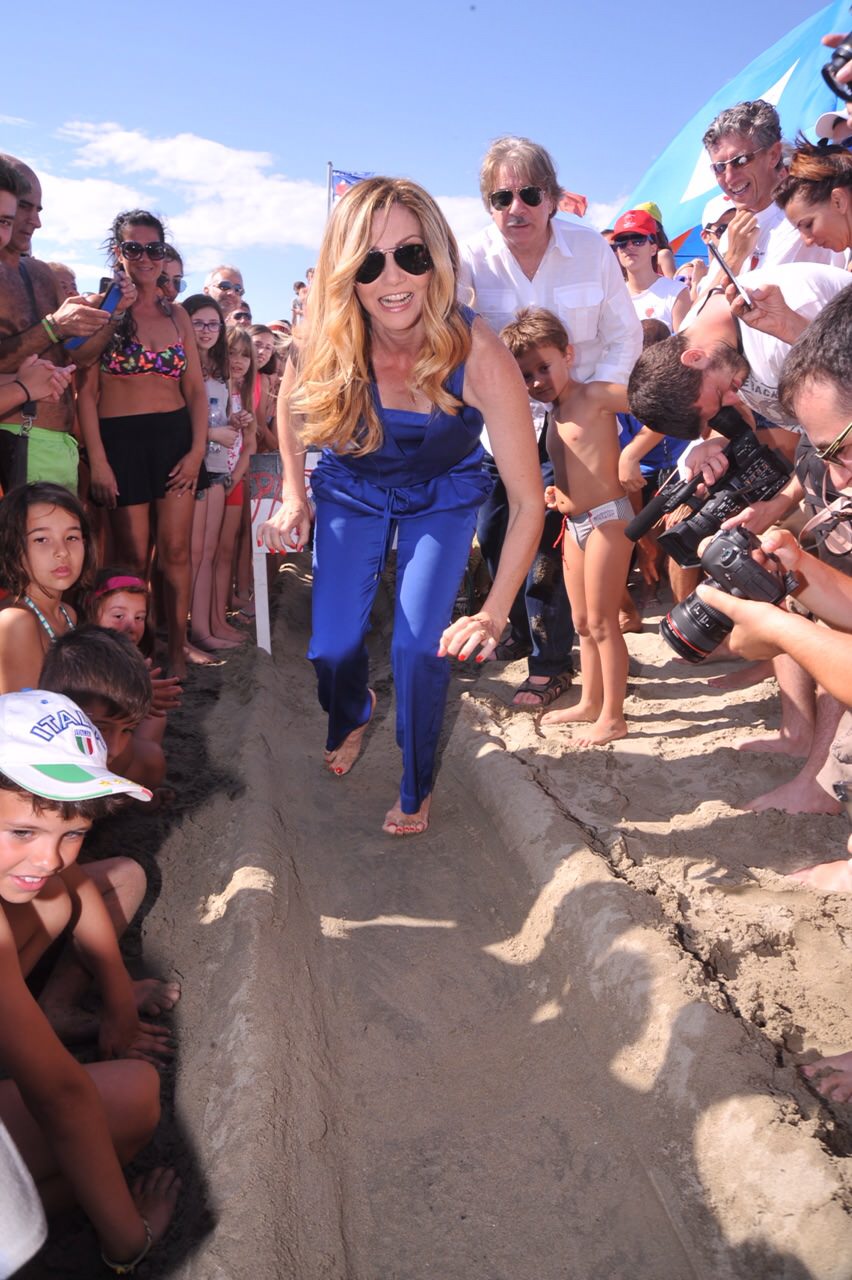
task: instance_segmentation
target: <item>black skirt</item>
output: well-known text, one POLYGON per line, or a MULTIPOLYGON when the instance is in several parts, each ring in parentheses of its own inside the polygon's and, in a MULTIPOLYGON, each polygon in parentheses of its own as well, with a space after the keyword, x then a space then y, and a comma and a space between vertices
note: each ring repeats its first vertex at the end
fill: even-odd
MULTIPOLYGON (((192 425, 187 407, 175 411, 121 416, 100 419, 100 432, 107 459, 114 473, 118 487, 117 506, 122 507, 145 504, 165 498, 169 474, 192 447, 192 425)), ((200 490, 206 488, 209 482, 203 462, 196 487, 200 490)))

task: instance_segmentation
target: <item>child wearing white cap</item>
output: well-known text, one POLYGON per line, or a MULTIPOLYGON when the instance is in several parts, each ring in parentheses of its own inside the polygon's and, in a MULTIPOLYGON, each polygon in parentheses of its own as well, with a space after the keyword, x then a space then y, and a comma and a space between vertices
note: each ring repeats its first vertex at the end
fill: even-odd
POLYGON ((151 1057, 168 1051, 161 1029, 140 1025, 129 979, 103 899, 84 871, 74 865, 91 821, 109 811, 111 797, 127 794, 145 800, 151 794, 137 784, 110 771, 103 736, 72 701, 56 693, 33 690, 0 696, 0 1066, 10 1078, 0 1081, 0 1116, 37 1185, 48 1213, 75 1199, 89 1216, 99 1236, 105 1264, 121 1275, 131 1271, 165 1232, 173 1212, 179 1185, 172 1170, 156 1170, 130 1190, 120 1169, 149 1141, 159 1117, 159 1081, 151 1057), (76 952, 100 987, 104 1007, 99 1046, 104 1061, 82 1067, 64 1048, 26 985, 26 974, 69 923, 76 952))

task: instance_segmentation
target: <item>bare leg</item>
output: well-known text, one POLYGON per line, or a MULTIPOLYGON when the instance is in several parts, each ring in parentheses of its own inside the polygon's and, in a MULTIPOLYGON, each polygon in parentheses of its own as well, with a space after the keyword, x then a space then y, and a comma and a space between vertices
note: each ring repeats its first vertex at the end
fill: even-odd
POLYGON ((343 776, 351 770, 360 754, 363 744, 363 740, 375 710, 376 698, 374 691, 370 688, 371 707, 369 717, 364 723, 348 734, 341 744, 332 751, 325 751, 324 756, 326 765, 332 773, 338 776, 343 776))
POLYGON ((633 546, 624 535, 624 521, 613 521, 593 529, 586 547, 584 575, 588 627, 597 650, 601 673, 602 697, 600 713, 589 730, 575 736, 574 740, 579 747, 602 745, 625 736, 629 732, 622 712, 627 683, 629 655, 618 622, 619 589, 625 584, 633 546))
MULTIPOLYGON (((160 1082, 156 1070, 146 1062, 125 1060, 89 1064, 84 1068, 94 1081, 104 1108, 111 1137, 120 1163, 127 1164, 150 1140, 159 1120, 160 1108, 160 1082)), ((16 1086, 11 1080, 0 1081, 0 1115, 35 1181, 48 1213, 58 1212, 74 1202, 70 1189, 60 1173, 52 1147, 41 1128, 26 1107, 16 1086)))
POLYGON ((789 813, 839 813, 842 807, 839 801, 821 787, 816 778, 825 764, 844 708, 822 689, 817 689, 816 714, 810 751, 804 765, 794 779, 746 803, 741 807, 759 811, 774 808, 789 813))
POLYGON ((738 670, 727 675, 710 677, 707 681, 708 687, 722 692, 735 691, 751 687, 765 680, 774 674, 773 663, 769 660, 757 662, 745 663, 738 670))
POLYGON ((215 484, 208 489, 205 497, 196 502, 196 507, 205 508, 201 513, 197 511, 194 518, 193 544, 197 551, 199 539, 199 526, 203 524, 200 557, 195 567, 194 586, 192 592, 192 607, 191 640, 193 645, 204 652, 212 652, 237 647, 240 641, 217 638, 212 631, 213 589, 213 567, 219 542, 224 514, 225 491, 223 485, 215 484))
POLYGON ((157 540, 158 562, 163 573, 165 610, 168 636, 169 674, 183 676, 186 672, 186 657, 184 648, 190 600, 191 571, 190 554, 191 531, 195 502, 191 494, 169 493, 166 498, 157 502, 157 540))
POLYGON ((422 801, 419 811, 413 814, 403 813, 400 800, 387 812, 381 829, 388 834, 402 837, 422 834, 428 829, 431 794, 422 801))
POLYGON ((815 729, 816 711, 816 692, 813 678, 785 653, 773 659, 773 667, 778 682, 781 701, 781 728, 776 736, 768 737, 748 738, 736 744, 738 750, 766 752, 806 757, 811 748, 815 729))
POLYGON ((55 875, 37 897, 28 903, 15 904, 5 903, 0 908, 7 917, 14 939, 22 975, 27 977, 35 965, 51 944, 59 938, 71 920, 73 906, 69 892, 61 878, 55 875))
POLYGON ((585 551, 579 547, 570 531, 566 530, 562 545, 562 558, 563 574, 575 628, 579 638, 581 678, 581 701, 571 708, 546 712, 539 723, 544 726, 582 722, 593 723, 599 716, 603 701, 602 677, 598 651, 589 629, 585 578, 585 551))
POLYGON ((244 633, 239 631, 227 622, 226 614, 231 591, 234 551, 242 515, 242 507, 225 506, 221 532, 213 565, 213 600, 211 618, 211 631, 214 637, 221 639, 228 639, 243 643, 246 638, 244 633))

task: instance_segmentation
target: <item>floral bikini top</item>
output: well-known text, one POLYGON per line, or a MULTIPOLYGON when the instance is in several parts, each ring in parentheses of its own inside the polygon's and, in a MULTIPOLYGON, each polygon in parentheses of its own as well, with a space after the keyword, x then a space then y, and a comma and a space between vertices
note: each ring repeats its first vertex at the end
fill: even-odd
POLYGON ((187 369, 187 359, 185 350, 178 333, 178 342, 159 351, 145 349, 140 342, 129 341, 123 346, 104 353, 101 359, 101 370, 115 376, 126 376, 153 373, 166 377, 179 379, 187 369))

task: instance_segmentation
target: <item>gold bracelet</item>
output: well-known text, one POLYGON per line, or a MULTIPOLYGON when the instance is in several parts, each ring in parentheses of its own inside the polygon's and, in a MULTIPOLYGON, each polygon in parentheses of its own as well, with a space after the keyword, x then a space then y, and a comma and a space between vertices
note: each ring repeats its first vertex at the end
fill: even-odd
POLYGON ((146 1240, 141 1252, 131 1261, 123 1263, 111 1261, 101 1251, 101 1256, 103 1263, 116 1274, 121 1275, 131 1274, 147 1255, 152 1247, 153 1242, 151 1228, 145 1217, 140 1215, 145 1230, 146 1240))

